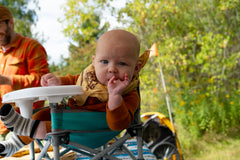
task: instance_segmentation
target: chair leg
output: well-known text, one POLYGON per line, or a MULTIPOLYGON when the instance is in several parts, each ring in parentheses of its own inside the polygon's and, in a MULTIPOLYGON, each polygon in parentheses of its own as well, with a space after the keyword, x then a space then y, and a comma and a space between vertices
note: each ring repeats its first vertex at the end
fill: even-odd
POLYGON ((34 145, 34 141, 30 143, 29 146, 30 147, 29 152, 31 160, 35 160, 35 152, 34 145))
POLYGON ((138 156, 138 160, 144 160, 143 153, 143 142, 142 138, 143 134, 142 131, 142 127, 138 127, 140 128, 137 128, 136 138, 137 140, 137 144, 138 156))
POLYGON ((51 136, 52 140, 52 143, 54 155, 54 160, 59 160, 60 158, 59 145, 60 147, 60 137, 57 135, 53 135, 51 136))
POLYGON ((51 139, 48 139, 47 143, 45 145, 41 150, 40 154, 37 158, 37 160, 42 160, 42 158, 46 155, 47 151, 51 144, 51 139))
POLYGON ((122 145, 121 147, 123 151, 129 155, 133 160, 137 160, 137 158, 135 156, 126 146, 122 145))
MULTIPOLYGON (((35 141, 40 149, 41 151, 45 148, 41 142, 41 140, 36 139, 35 141)), ((44 159, 49 160, 51 159, 47 152, 46 151, 44 156, 42 153, 42 158, 46 158, 44 159)), ((50 145, 46 148, 48 149, 50 145)), ((48 143, 52 144, 49 142, 48 142, 48 143)))

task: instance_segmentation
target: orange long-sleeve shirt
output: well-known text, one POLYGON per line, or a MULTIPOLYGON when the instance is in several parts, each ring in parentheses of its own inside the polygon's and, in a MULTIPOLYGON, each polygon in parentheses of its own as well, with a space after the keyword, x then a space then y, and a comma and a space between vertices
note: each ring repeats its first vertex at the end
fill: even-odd
POLYGON ((97 98, 93 97, 89 97, 84 105, 85 106, 77 106, 74 100, 70 98, 69 100, 69 104, 70 108, 75 109, 81 109, 95 111, 106 112, 106 118, 108 125, 111 130, 119 131, 127 128, 133 120, 134 116, 134 113, 138 107, 140 99, 138 94, 137 91, 133 91, 123 96, 123 100, 119 106, 113 110, 109 110, 108 107, 108 103, 100 102, 97 98))
MULTIPOLYGON (((122 130, 128 127, 133 120, 134 116, 134 113, 138 107, 140 100, 140 98, 137 91, 135 90, 134 90, 123 96, 123 100, 119 106, 113 110, 109 110, 108 107, 108 103, 99 101, 98 99, 94 97, 90 97, 88 98, 83 106, 78 106, 74 100, 73 98, 69 98, 68 103, 69 107, 72 109, 81 109, 95 111, 106 112, 106 118, 109 128, 117 131, 122 130)), ((39 113, 34 114, 32 118, 44 121, 46 121, 46 124, 47 132, 51 132, 50 114, 50 110, 48 108, 47 110, 43 110, 39 111, 39 113)), ((68 75, 64 77, 60 77, 63 85, 72 85, 76 84, 79 75, 71 76, 72 75, 68 75)))
MULTIPOLYGON (((0 45, 0 74, 7 76, 12 76, 12 86, 8 85, 0 85, 0 106, 2 106, 2 99, 3 95, 9 92, 20 89, 31 87, 35 87, 40 86, 40 79, 43 74, 49 73, 49 70, 47 60, 47 55, 45 50, 41 44, 35 40, 30 38, 24 37, 19 34, 18 33, 15 39, 9 48, 5 52, 0 45)), ((43 106, 44 102, 38 102, 34 104, 33 108, 39 108, 43 106)), ((7 130, 3 128, 4 129, 0 129, 0 134, 7 132, 7 130)), ((0 124, 0 128, 4 125, 0 124)))
MULTIPOLYGON (((109 128, 112 130, 120 131, 128 127, 133 120, 134 116, 134 113, 137 108, 139 104, 139 96, 137 92, 138 91, 133 91, 123 96, 123 100, 121 104, 115 109, 111 111, 107 108, 107 103, 100 102, 97 98, 93 97, 89 97, 86 102, 84 106, 77 106, 74 100, 70 98, 69 101, 69 107, 72 109, 81 109, 95 111, 106 112, 106 118, 109 128)), ((47 132, 51 132, 51 121, 50 108, 46 108, 46 109, 40 111, 34 114, 32 118, 35 119, 42 121, 45 121, 47 132)), ((32 141, 26 138, 25 140, 21 139, 27 144, 31 142, 32 141)))
POLYGON ((35 40, 34 40, 30 38, 24 37, 19 34, 17 34, 17 36, 13 42, 8 50, 4 51, 3 51, 1 46, 0 48, 0 73, 1 75, 12 76, 12 86, 6 85, 0 85, 1 94, 0 99, 0 101, 2 101, 2 97, 4 94, 9 92, 15 90, 31 87, 35 87, 40 86, 40 80, 42 75, 50 72, 49 71, 47 60, 47 55, 45 50, 42 45, 35 40))
MULTIPOLYGON (((116 131, 119 131, 127 128, 133 120, 134 118, 134 114, 139 105, 140 101, 139 93, 135 90, 128 93, 123 96, 123 100, 119 106, 113 110, 109 110, 108 107, 108 103, 99 101, 97 98, 93 97, 88 97, 84 105, 85 106, 78 106, 72 97, 68 99, 68 104, 71 108, 72 109, 81 109, 95 111, 106 112, 106 118, 109 128, 116 131)), ((46 108, 34 114, 32 118, 36 120, 45 121, 46 126, 46 130, 48 133, 51 132, 51 121, 50 108, 46 108)), ((60 77, 61 80, 62 84, 63 85, 75 85, 77 82, 79 75, 66 75, 68 76, 60 77)), ((20 136, 20 138, 25 144, 29 144, 32 140, 30 137, 20 136)))
MULTIPOLYGON (((92 97, 88 98, 88 99, 83 107, 77 106, 74 100, 73 99, 69 99, 69 106, 73 109, 77 108, 79 109, 83 109, 99 111, 106 112, 107 114, 106 118, 110 129, 118 131, 118 130, 122 130, 128 127, 133 120, 134 116, 134 113, 138 107, 140 100, 140 98, 136 90, 131 92, 123 96, 123 100, 121 104, 116 108, 113 110, 109 110, 108 107, 108 103, 104 103, 100 102, 97 98, 92 97)), ((72 85, 76 84, 79 75, 73 75, 75 76, 68 75, 64 77, 60 77, 61 81, 63 85, 72 85)))

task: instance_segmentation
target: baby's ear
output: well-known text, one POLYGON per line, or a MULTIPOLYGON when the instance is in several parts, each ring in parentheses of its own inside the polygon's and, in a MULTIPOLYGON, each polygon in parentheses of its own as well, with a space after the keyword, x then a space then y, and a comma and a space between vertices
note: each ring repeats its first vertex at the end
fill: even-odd
POLYGON ((135 70, 135 74, 139 73, 140 71, 145 65, 149 57, 150 51, 151 50, 148 50, 144 52, 138 59, 138 60, 135 70))
POLYGON ((135 75, 139 73, 142 68, 142 61, 139 61, 139 59, 135 67, 135 75))
POLYGON ((94 64, 95 56, 96 55, 92 56, 92 64, 94 64))

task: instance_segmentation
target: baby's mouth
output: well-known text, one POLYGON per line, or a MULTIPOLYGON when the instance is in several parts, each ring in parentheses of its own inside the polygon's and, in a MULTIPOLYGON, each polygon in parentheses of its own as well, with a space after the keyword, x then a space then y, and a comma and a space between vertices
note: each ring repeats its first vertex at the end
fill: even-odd
MULTIPOLYGON (((106 80, 109 81, 111 80, 113 76, 109 78, 106 80)), ((115 76, 114 80, 118 80, 119 78, 115 76)))
POLYGON ((5 36, 5 33, 4 32, 0 32, 0 36, 5 36))
POLYGON ((0 40, 4 40, 5 34, 1 34, 0 32, 0 40))

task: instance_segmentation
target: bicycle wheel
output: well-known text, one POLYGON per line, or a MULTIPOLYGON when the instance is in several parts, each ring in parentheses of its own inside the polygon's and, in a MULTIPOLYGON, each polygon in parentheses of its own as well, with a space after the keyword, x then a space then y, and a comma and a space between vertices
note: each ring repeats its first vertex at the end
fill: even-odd
POLYGON ((162 142, 164 143, 159 143, 154 146, 151 150, 151 152, 158 158, 156 159, 163 160, 180 160, 180 158, 178 150, 176 146, 172 144, 167 142, 162 142))

